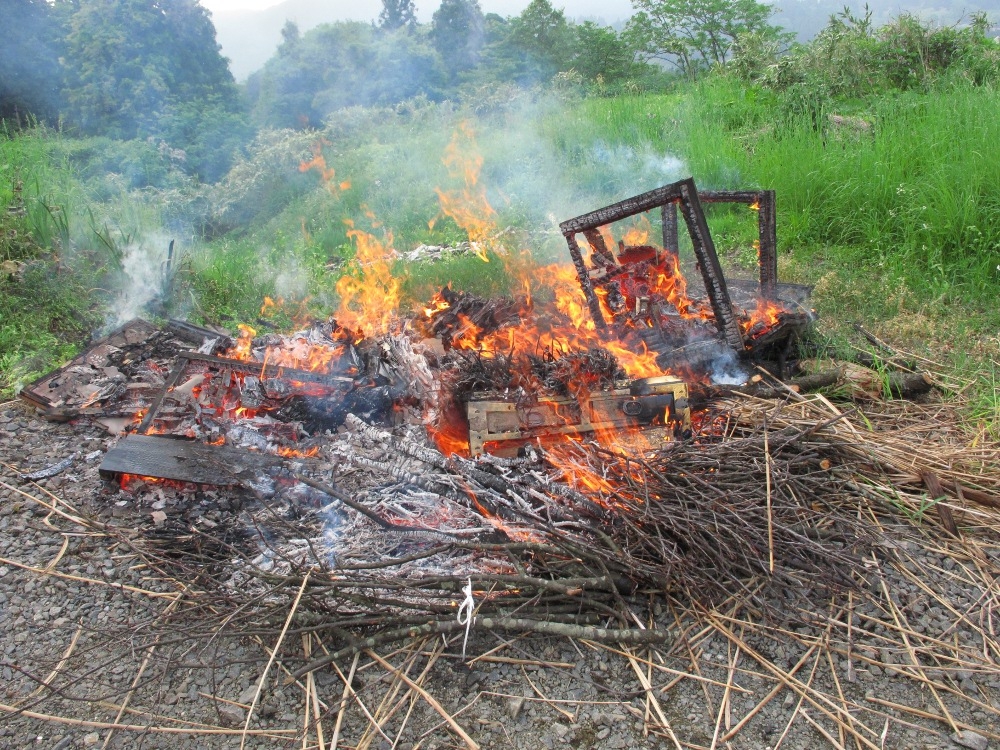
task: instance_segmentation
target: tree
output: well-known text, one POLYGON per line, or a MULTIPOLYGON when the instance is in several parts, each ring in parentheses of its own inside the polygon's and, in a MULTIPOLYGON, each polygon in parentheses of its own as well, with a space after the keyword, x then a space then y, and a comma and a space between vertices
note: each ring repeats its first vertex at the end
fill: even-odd
POLYGON ((221 55, 210 16, 197 0, 79 0, 79 9, 71 16, 65 50, 66 112, 70 123, 84 133, 123 139, 154 138, 186 153, 188 170, 208 180, 218 178, 249 133, 241 120, 242 102, 226 60, 221 55))
POLYGON ((286 53, 295 47, 298 43, 301 37, 300 31, 298 25, 292 20, 288 18, 281 30, 282 43, 279 47, 278 52, 280 54, 286 53))
POLYGON ((0 0, 0 15, 5 27, 4 41, 0 48, 0 120, 22 121, 24 117, 33 116, 45 121, 56 122, 61 101, 62 75, 58 59, 62 53, 62 43, 65 35, 64 20, 66 2, 53 3, 42 0, 0 0))
POLYGON ((211 102, 213 107, 235 112, 239 107, 239 96, 226 60, 222 56, 208 12, 195 0, 81 0, 79 10, 72 16, 65 55, 68 109, 71 120, 85 133, 127 138, 159 134, 158 121, 173 106, 211 102))
POLYGON ((424 27, 402 28, 391 31, 376 29, 369 24, 354 22, 339 22, 319 26, 304 33, 294 46, 282 45, 278 53, 248 80, 247 91, 253 106, 252 113, 255 124, 264 127, 319 128, 329 114, 338 109, 354 106, 393 104, 422 94, 432 99, 438 98, 441 79, 439 59, 429 41, 429 33, 424 27))
POLYGON ((442 0, 441 4, 432 16, 431 39, 446 68, 452 76, 462 71, 470 69, 478 63, 484 42, 484 16, 477 0, 442 0))
POLYGON ((572 27, 574 37, 572 66, 585 80, 590 82, 601 80, 608 84, 620 83, 629 78, 637 66, 634 48, 610 27, 603 27, 589 21, 572 27))
POLYGON ((533 80, 549 80, 558 71, 568 69, 572 51, 572 30, 562 10, 556 10, 548 0, 533 0, 522 13, 511 21, 508 35, 505 41, 521 59, 518 77, 523 83, 533 80))
POLYGON ((382 0, 383 8, 379 17, 379 26, 386 30, 394 30, 406 26, 414 27, 416 23, 415 6, 413 0, 382 0))
POLYGON ((702 67, 726 64, 733 46, 741 35, 752 33, 775 39, 782 37, 782 30, 767 23, 774 11, 772 7, 757 0, 632 0, 633 7, 638 11, 629 21, 627 31, 629 38, 646 56, 665 60, 675 65, 688 76, 694 76, 702 67))

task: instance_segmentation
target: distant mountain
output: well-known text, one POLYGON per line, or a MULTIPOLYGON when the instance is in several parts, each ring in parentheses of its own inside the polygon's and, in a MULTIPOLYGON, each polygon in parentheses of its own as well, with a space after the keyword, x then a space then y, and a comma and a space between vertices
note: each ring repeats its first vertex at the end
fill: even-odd
MULTIPOLYGON (((281 40, 280 30, 288 19, 294 21, 302 33, 323 23, 346 20, 375 22, 382 8, 381 0, 355 0, 351 2, 322 0, 286 0, 276 6, 257 12, 221 13, 213 16, 222 53, 230 60, 230 67, 237 81, 243 81, 273 55, 281 40)), ((995 21, 1000 22, 1000 15, 994 0, 867 0, 875 25, 881 25, 902 12, 909 12, 942 25, 953 24, 977 11, 986 11, 995 21)), ((794 33, 800 41, 806 41, 824 27, 831 16, 840 13, 847 4, 855 14, 863 14, 866 0, 777 0, 774 22, 794 33)), ((617 27, 633 13, 630 0, 553 0, 554 7, 562 7, 569 18, 576 20, 597 20, 617 27)), ((484 12, 508 16, 518 15, 530 0, 480 0, 484 12)), ((418 22, 430 22, 440 0, 416 0, 418 22)))
POLYGON ((890 0, 809 0, 776 0, 777 11, 772 22, 794 33, 799 41, 807 41, 826 26, 831 16, 841 14, 847 6, 856 17, 864 18, 866 5, 872 14, 873 26, 881 26, 903 13, 910 13, 930 22, 943 26, 969 21, 973 13, 985 11, 994 22, 1000 22, 1000 11, 995 0, 890 0))

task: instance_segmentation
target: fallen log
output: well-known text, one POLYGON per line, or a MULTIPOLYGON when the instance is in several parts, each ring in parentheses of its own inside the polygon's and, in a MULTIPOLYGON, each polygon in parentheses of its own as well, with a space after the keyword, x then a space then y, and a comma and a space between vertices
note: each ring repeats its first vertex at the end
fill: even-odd
POLYGON ((762 380, 742 385, 714 385, 692 384, 690 388, 690 404, 695 407, 704 405, 716 399, 734 395, 741 395, 767 399, 778 399, 787 397, 790 391, 797 393, 806 393, 829 387, 849 385, 851 397, 873 400, 885 395, 895 398, 910 399, 929 392, 933 388, 934 382, 930 375, 923 372, 892 372, 882 375, 874 371, 854 366, 844 365, 838 367, 809 374, 788 380, 781 385, 769 385, 762 380))

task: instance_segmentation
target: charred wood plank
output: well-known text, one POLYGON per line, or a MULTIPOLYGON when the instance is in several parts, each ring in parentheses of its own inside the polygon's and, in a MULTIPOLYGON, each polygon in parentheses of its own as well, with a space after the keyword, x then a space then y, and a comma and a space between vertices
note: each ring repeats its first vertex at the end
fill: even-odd
POLYGON ((678 225, 677 208, 675 203, 671 203, 662 207, 661 215, 662 217, 662 237, 664 250, 672 254, 676 258, 679 254, 679 244, 678 225))
POLYGON ((604 330, 607 326, 590 278, 589 272, 584 261, 580 247, 573 232, 564 233, 578 278, 588 304, 592 319, 599 330, 604 330))
POLYGON ((927 488, 932 501, 934 501, 938 517, 944 529, 952 536, 957 538, 960 534, 951 509, 943 502, 946 498, 944 489, 940 480, 936 473, 928 469, 920 471, 921 479, 927 488))
POLYGON ((600 231, 596 228, 583 231, 583 233, 588 243, 599 258, 604 263, 612 266, 616 264, 616 260, 613 254, 608 248, 600 231))
POLYGON ((759 241, 759 269, 760 291, 762 297, 769 299, 775 299, 778 282, 778 269, 776 223, 776 209, 775 190, 764 190, 761 195, 759 203, 758 221, 759 241))
POLYGON ((682 198, 681 185, 687 183, 694 187, 693 179, 688 179, 661 187, 560 223, 560 231, 565 235, 578 233, 622 220, 643 212, 675 202, 682 198))
POLYGON ((170 319, 165 327, 179 338, 200 346, 207 340, 215 339, 216 343, 213 346, 212 352, 228 349, 235 345, 233 338, 228 334, 176 319, 170 319))
POLYGON ((745 353, 745 343, 735 315, 722 270, 693 179, 689 179, 678 183, 681 196, 680 203, 681 211, 688 229, 714 315, 717 328, 728 345, 741 356, 745 353))
POLYGON ((958 497, 982 506, 1000 510, 1000 498, 978 489, 967 487, 957 482, 952 482, 949 489, 958 497))
POLYGON ((190 360, 206 362, 235 371, 264 378, 262 379, 280 377, 290 380, 328 384, 333 383, 354 383, 353 378, 291 368, 283 365, 269 364, 265 365, 259 362, 244 360, 237 360, 193 352, 183 355, 190 360))
POLYGON ((244 449, 225 446, 213 446, 195 442, 159 436, 131 435, 121 441, 106 454, 99 468, 102 478, 111 479, 122 474, 128 474, 204 484, 235 484, 239 475, 248 471, 256 472, 264 468, 281 465, 285 462, 281 457, 248 451, 244 449))
POLYGON ((910 398, 927 393, 933 388, 934 382, 931 376, 924 372, 894 372, 888 374, 886 380, 886 388, 891 396, 895 398, 910 398))
POLYGON ((758 213, 759 270, 760 294, 767 299, 774 299, 778 281, 775 190, 744 190, 742 191, 701 191, 699 195, 703 203, 742 203, 752 207, 756 206, 758 213))

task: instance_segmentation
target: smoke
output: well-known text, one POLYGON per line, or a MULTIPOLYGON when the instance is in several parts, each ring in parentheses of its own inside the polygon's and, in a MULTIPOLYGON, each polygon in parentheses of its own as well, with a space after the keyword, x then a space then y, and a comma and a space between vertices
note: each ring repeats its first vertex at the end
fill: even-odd
POLYGON ((173 271, 178 261, 177 251, 170 257, 171 238, 161 234, 153 234, 143 239, 130 243, 122 250, 117 298, 108 321, 108 327, 116 327, 144 314, 158 313, 168 297, 173 271))
POLYGON ((722 385, 743 385, 748 381, 750 374, 746 368, 745 363, 741 362, 734 351, 730 348, 718 342, 718 354, 710 363, 709 375, 713 384, 722 385))
POLYGON ((288 300, 304 300, 309 294, 309 281, 308 272, 301 265, 297 257, 291 256, 284 261, 274 280, 275 292, 279 297, 288 300))
POLYGON ((600 141, 592 148, 592 162, 604 173, 613 177, 614 183, 628 183, 633 189, 634 194, 680 180, 688 176, 687 167, 684 161, 677 156, 667 153, 659 153, 653 150, 652 144, 644 144, 638 148, 625 145, 609 145, 600 141))

